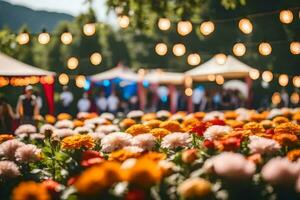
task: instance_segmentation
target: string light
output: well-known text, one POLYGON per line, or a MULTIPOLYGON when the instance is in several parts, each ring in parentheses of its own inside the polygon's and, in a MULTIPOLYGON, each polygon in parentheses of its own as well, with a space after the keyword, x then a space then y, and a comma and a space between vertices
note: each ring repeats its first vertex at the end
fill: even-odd
POLYGON ((180 35, 185 36, 187 35, 192 31, 193 27, 191 22, 189 21, 180 21, 179 23, 178 21, 177 27, 177 31, 180 35))
POLYGON ((272 102, 274 105, 278 105, 281 101, 281 96, 279 92, 275 92, 274 94, 273 92, 272 98, 272 102))
POLYGON ((240 30, 245 34, 250 34, 253 30, 253 26, 250 20, 246 18, 244 18, 240 20, 238 25, 240 30))
POLYGON ((227 56, 225 54, 221 53, 215 55, 216 63, 220 65, 224 65, 225 64, 227 60, 227 56))
POLYGON ((73 37, 71 33, 69 32, 64 32, 63 34, 62 32, 61 38, 61 42, 66 45, 68 45, 72 43, 73 37))
POLYGON ((200 65, 201 59, 200 55, 196 53, 191 53, 193 54, 188 55, 187 60, 188 64, 194 66, 198 65, 199 63, 200 65))
POLYGON ((292 11, 288 10, 282 10, 279 15, 279 18, 282 23, 286 24, 290 24, 293 20, 293 15, 292 11))
POLYGON ((160 18, 158 21, 158 28, 163 31, 166 31, 170 29, 171 23, 169 19, 167 18, 160 18))
POLYGON ((17 37, 17 41, 20 45, 24 45, 28 43, 30 39, 30 37, 28 33, 27 32, 24 32, 20 33, 17 37))
POLYGON ((67 74, 63 73, 61 74, 60 75, 58 78, 60 84, 63 85, 67 85, 69 82, 69 76, 67 74))
POLYGON ((9 83, 9 79, 5 77, 2 77, 1 75, 0 80, 0 87, 3 87, 8 85, 9 83))
POLYGON ((75 57, 70 57, 67 62, 67 67, 72 70, 77 68, 79 63, 78 59, 75 57))
POLYGON ((214 31, 215 27, 214 23, 211 21, 206 21, 202 23, 201 22, 200 28, 200 32, 204 35, 206 36, 210 34, 214 31))
POLYGON ((218 85, 222 85, 224 82, 224 77, 221 75, 217 75, 216 78, 216 82, 218 85))
POLYGON ((263 81, 267 82, 267 83, 272 81, 273 77, 273 75, 271 71, 265 71, 262 73, 262 77, 263 81))
MULTIPOLYGON (((43 84, 53 84, 54 82, 54 77, 49 75, 50 76, 47 76, 41 77, 40 82, 43 84)), ((29 79, 27 84, 26 82, 26 85, 28 85, 30 81, 29 79)))
POLYGON ((168 50, 167 45, 164 43, 158 43, 157 45, 156 43, 155 49, 156 53, 161 56, 166 55, 166 54, 168 50))
POLYGON ((216 76, 212 74, 211 74, 207 76, 208 80, 211 81, 211 82, 216 80, 216 76))
POLYGON ((280 75, 278 80, 280 85, 283 87, 287 86, 289 81, 289 78, 287 74, 282 74, 280 75))
POLYGON ((256 69, 254 69, 250 71, 249 74, 250 78, 253 80, 257 80, 259 78, 260 74, 260 72, 256 69))
POLYGON ((77 75, 79 76, 76 76, 75 81, 77 87, 79 88, 83 88, 85 85, 86 80, 85 76, 81 75, 77 75))
POLYGON ((119 26, 124 29, 128 27, 130 23, 130 20, 128 16, 124 15, 120 16, 119 15, 118 20, 119 26))
POLYGON ((102 61, 102 57, 100 53, 96 52, 94 53, 90 56, 90 60, 93 65, 99 65, 102 61))
POLYGON ((95 34, 96 30, 96 28, 95 23, 87 23, 89 24, 85 24, 83 27, 83 33, 87 36, 91 36, 95 34))
POLYGON ((291 103, 296 104, 298 104, 300 99, 300 97, 298 93, 297 92, 293 92, 290 97, 290 99, 291 103))
POLYGON ((246 46, 242 43, 236 43, 233 47, 233 53, 237 56, 243 56, 246 52, 246 46))
POLYGON ((185 46, 183 44, 179 43, 177 45, 176 43, 173 47, 173 54, 176 56, 181 56, 185 54, 186 50, 185 46))
POLYGON ((259 53, 264 56, 270 55, 272 51, 272 48, 270 44, 266 42, 262 42, 261 44, 260 42, 259 49, 259 53))
POLYGON ((291 42, 290 45, 290 49, 291 53, 296 55, 300 54, 300 42, 291 42))
POLYGON ((39 34, 38 39, 39 43, 44 45, 49 43, 50 39, 50 37, 49 33, 48 33, 44 30, 43 32, 39 34))
POLYGON ((192 88, 186 88, 185 91, 185 95, 188 96, 192 96, 193 95, 193 91, 192 88))
POLYGON ((293 78, 293 83, 295 87, 299 88, 300 86, 300 76, 296 76, 294 77, 293 78))

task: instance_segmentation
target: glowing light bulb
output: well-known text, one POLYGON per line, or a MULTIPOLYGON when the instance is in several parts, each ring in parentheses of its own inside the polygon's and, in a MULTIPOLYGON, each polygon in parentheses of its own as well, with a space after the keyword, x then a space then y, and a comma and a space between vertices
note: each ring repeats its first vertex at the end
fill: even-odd
POLYGON ((221 53, 215 55, 216 63, 220 65, 224 65, 225 64, 227 60, 227 56, 225 54, 221 53))
POLYGON ((77 75, 79 76, 76 76, 75 81, 77 87, 79 88, 83 88, 85 86, 86 80, 85 76, 81 75, 77 75))
POLYGON ((167 18, 160 18, 158 21, 158 26, 160 30, 165 31, 169 30, 171 25, 171 23, 169 19, 167 18))
POLYGON ((60 84, 63 85, 67 85, 69 82, 69 76, 66 74, 63 73, 59 75, 58 79, 60 84))
POLYGON ((259 49, 259 53, 264 56, 270 55, 272 51, 272 48, 270 44, 265 42, 261 43, 260 42, 259 49))
POLYGON ((233 47, 233 53, 237 56, 243 56, 246 52, 246 46, 242 43, 236 43, 233 47))
POLYGON ((45 32, 43 32, 39 34, 38 39, 39 43, 44 45, 49 43, 50 39, 50 37, 49 33, 45 32))
POLYGON ((216 77, 217 76, 211 74, 207 76, 208 80, 211 81, 215 81, 216 77))
POLYGON ((262 77, 263 81, 267 82, 271 82, 273 78, 273 75, 271 71, 265 71, 262 73, 262 77))
POLYGON ((300 76, 296 76, 294 77, 293 78, 293 83, 295 87, 299 88, 300 86, 300 76))
POLYGON ((193 27, 191 22, 189 21, 180 21, 179 23, 178 21, 177 27, 177 31, 180 35, 185 36, 187 35, 192 31, 193 27))
POLYGON ((274 105, 278 105, 281 101, 281 96, 279 92, 275 92, 274 94, 273 92, 272 98, 272 102, 274 105))
POLYGON ((90 36, 94 35, 96 31, 96 27, 94 23, 87 23, 89 24, 85 24, 83 27, 83 32, 86 36, 90 36))
POLYGON ((201 22, 200 28, 200 32, 204 35, 206 36, 210 34, 214 31, 215 27, 214 23, 211 21, 206 21, 202 23, 201 22))
POLYGON ((193 89, 191 88, 186 88, 185 91, 185 95, 188 96, 192 96, 193 94, 193 89))
POLYGON ((183 44, 179 43, 177 45, 176 43, 173 47, 173 54, 176 56, 181 56, 185 54, 186 50, 185 46, 183 44))
POLYGON ((290 45, 290 49, 291 53, 296 55, 300 54, 300 42, 291 42, 290 45))
POLYGON ((300 99, 300 97, 298 93, 297 92, 293 92, 290 97, 290 101, 294 104, 298 104, 300 99))
POLYGON ((155 49, 156 53, 161 56, 166 55, 166 54, 168 50, 167 45, 164 43, 158 43, 157 45, 156 43, 155 49))
POLYGON ((282 74, 280 75, 278 80, 280 85, 284 87, 288 85, 289 79, 288 75, 284 74, 282 74))
POLYGON ((293 20, 293 15, 292 11, 288 10, 282 10, 279 15, 279 18, 282 23, 286 24, 290 24, 293 20))
POLYGON ((218 85, 222 85, 224 82, 224 77, 221 75, 217 75, 216 78, 216 82, 218 85))
POLYGON ((250 34, 253 30, 253 26, 250 20, 245 18, 244 18, 240 20, 238 25, 240 30, 244 33, 246 34, 250 34))
POLYGON ((30 39, 30 37, 28 33, 27 32, 24 32, 20 33, 17 37, 17 41, 20 45, 24 45, 28 43, 30 39))
POLYGON ((68 45, 72 43, 73 37, 71 33, 69 32, 64 32, 63 34, 62 32, 61 38, 61 42, 66 45, 68 45))
POLYGON ((72 70, 77 68, 79 63, 78 59, 76 57, 72 57, 70 58, 69 58, 67 63, 67 67, 72 70))
POLYGON ((94 53, 90 56, 90 60, 93 65, 99 65, 102 61, 102 57, 100 53, 96 52, 94 53))
POLYGON ((253 80, 257 80, 259 78, 260 74, 260 72, 256 69, 252 70, 249 72, 250 79, 251 78, 253 80))
POLYGON ((188 55, 187 60, 188 64, 194 66, 195 66, 199 64, 200 64, 201 60, 201 58, 199 54, 195 53, 188 55))

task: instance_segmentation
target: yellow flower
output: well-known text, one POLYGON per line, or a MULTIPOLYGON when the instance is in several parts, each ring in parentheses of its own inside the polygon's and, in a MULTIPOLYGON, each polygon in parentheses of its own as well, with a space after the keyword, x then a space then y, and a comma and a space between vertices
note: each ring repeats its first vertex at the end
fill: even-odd
POLYGON ((137 124, 133 125, 126 130, 126 133, 128 133, 132 135, 137 135, 145 133, 149 133, 150 129, 149 127, 142 124, 137 124))
POLYGON ((252 134, 261 133, 265 131, 265 130, 262 125, 256 122, 249 122, 247 123, 242 127, 246 130, 250 130, 252 134))
POLYGON ((14 136, 10 134, 1 134, 0 137, 0 144, 6 141, 14 138, 14 136))
POLYGON ((136 158, 140 156, 141 154, 141 152, 133 152, 123 149, 120 150, 112 152, 109 156, 109 160, 111 161, 115 161, 122 162, 130 158, 136 158))
POLYGON ((13 189, 12 194, 12 200, 49 200, 51 199, 49 194, 47 190, 42 184, 31 181, 27 181, 29 182, 21 182, 18 186, 13 189))
POLYGON ((62 149, 76 149, 83 148, 90 149, 94 147, 95 145, 94 141, 92 137, 88 135, 81 135, 77 134, 79 135, 75 135, 64 138, 61 142, 61 145, 62 149))
POLYGON ((86 170, 79 176, 74 185, 77 190, 79 194, 89 196, 98 194, 112 186, 115 183, 120 181, 121 179, 120 168, 120 164, 119 164, 115 162, 111 162, 107 161, 99 165, 96 165, 91 167, 86 170))
POLYGON ((266 112, 262 112, 264 113, 259 114, 261 113, 253 113, 250 117, 251 121, 255 121, 258 122, 263 120, 267 118, 268 113, 266 112))
POLYGON ((293 120, 297 121, 298 124, 300 121, 300 112, 298 112, 293 115, 293 120))
POLYGON ((166 130, 168 129, 160 128, 155 128, 151 130, 150 133, 154 136, 158 138, 162 138, 167 135, 170 134, 170 131, 166 130))
POLYGON ((143 122, 150 121, 151 120, 155 120, 156 118, 156 114, 154 113, 146 113, 148 114, 144 114, 141 119, 143 122))
POLYGON ((160 127, 158 126, 163 122, 160 120, 153 119, 155 120, 150 120, 145 122, 144 125, 145 125, 151 128, 151 129, 156 128, 160 127))
POLYGON ((171 132, 181 132, 182 130, 182 128, 179 122, 177 121, 164 121, 166 122, 162 122, 160 125, 160 128, 163 128, 169 130, 171 132))
POLYGON ((225 120, 225 123, 230 126, 234 128, 236 128, 243 127, 244 123, 245 122, 229 119, 231 120, 225 120))
POLYGON ((284 123, 289 122, 289 119, 285 117, 281 116, 277 116, 279 117, 275 117, 273 120, 274 124, 278 125, 284 123))
POLYGON ((194 198, 201 199, 206 197, 211 194, 212 190, 212 187, 210 182, 205 180, 206 179, 198 178, 189 178, 181 183, 178 188, 178 192, 180 195, 181 196, 186 199, 190 198, 194 198))
POLYGON ((289 159, 291 161, 296 161, 299 157, 300 159, 300 149, 295 149, 290 151, 287 153, 288 160, 289 159))
POLYGON ((69 114, 67 113, 60 113, 57 117, 57 118, 59 121, 62 120, 69 120, 73 117, 69 114))
POLYGON ((295 144, 298 140, 297 136, 293 134, 287 133, 280 133, 273 135, 273 137, 272 138, 278 142, 278 143, 282 145, 286 145, 286 146, 295 144))
POLYGON ((80 120, 77 119, 73 121, 74 127, 80 127, 84 126, 84 122, 80 120))
POLYGON ((232 111, 228 111, 224 113, 225 117, 225 119, 229 119, 228 120, 230 119, 233 120, 237 118, 237 116, 238 116, 236 112, 232 111))
POLYGON ((270 120, 263 120, 259 123, 266 129, 268 129, 273 127, 273 122, 270 120))
POLYGON ((299 135, 300 133, 300 126, 294 123, 290 122, 286 122, 286 123, 279 124, 274 130, 275 134, 282 133, 287 133, 299 135))
POLYGON ((151 151, 149 152, 148 152, 144 154, 143 154, 141 158, 147 159, 150 160, 157 162, 161 160, 165 160, 167 158, 166 154, 162 153, 154 152, 155 151, 151 151))
POLYGON ((198 120, 202 120, 204 118, 205 114, 205 112, 195 112, 194 115, 194 117, 198 119, 198 120))
POLYGON ((185 119, 182 123, 183 127, 187 130, 185 131, 189 131, 200 121, 196 118, 188 118, 190 119, 185 119))
POLYGON ((45 116, 45 121, 50 124, 54 124, 56 122, 56 118, 52 115, 48 114, 45 116))
POLYGON ((136 124, 135 120, 128 118, 123 119, 120 123, 120 127, 124 128, 125 129, 129 128, 130 127, 135 124, 136 124))
POLYGON ((160 182, 162 176, 162 172, 158 164, 158 163, 148 159, 140 159, 136 161, 135 165, 124 172, 124 179, 133 185, 137 187, 146 188, 148 188, 160 182))

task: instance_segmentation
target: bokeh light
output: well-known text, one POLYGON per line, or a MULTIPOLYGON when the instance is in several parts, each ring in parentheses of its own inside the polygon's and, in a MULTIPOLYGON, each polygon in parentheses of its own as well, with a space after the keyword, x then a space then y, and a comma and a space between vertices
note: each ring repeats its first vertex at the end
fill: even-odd
POLYGON ((246 52, 246 46, 242 43, 236 43, 233 47, 233 53, 237 56, 243 56, 246 52))
POLYGON ((179 44, 175 44, 173 47, 173 54, 176 56, 183 56, 185 54, 186 50, 185 46, 183 45, 185 44, 177 43, 179 44))
POLYGON ((166 31, 170 29, 171 25, 171 23, 169 19, 167 18, 160 18, 158 21, 158 28, 163 31, 166 31))
POLYGON ((202 23, 201 22, 200 29, 201 34, 205 35, 205 36, 209 35, 215 30, 215 26, 213 22, 211 21, 206 21, 202 23))
POLYGON ((188 64, 194 66, 198 65, 199 63, 200 65, 201 59, 200 55, 196 53, 191 53, 193 54, 188 55, 187 60, 188 64))
POLYGON ((102 57, 100 53, 96 52, 94 53, 90 56, 90 60, 93 65, 99 65, 102 61, 102 57))
POLYGON ((270 55, 272 51, 272 48, 270 44, 266 42, 262 42, 261 44, 260 42, 259 49, 259 53, 264 56, 270 55))
POLYGON ((262 73, 262 77, 263 81, 267 82, 271 82, 273 78, 273 75, 271 71, 265 71, 262 73))
POLYGON ((62 32, 61 38, 61 42, 66 45, 68 45, 72 43, 73 37, 71 33, 69 32, 64 32, 63 34, 62 32))
POLYGON ((166 55, 166 54, 168 50, 167 45, 164 43, 158 43, 157 45, 156 43, 155 49, 156 53, 161 56, 166 55))
POLYGON ((179 23, 178 21, 177 27, 177 31, 180 35, 185 36, 187 35, 192 31, 193 27, 191 22, 189 21, 180 21, 179 23))
POLYGON ((244 33, 246 34, 250 34, 253 30, 253 26, 250 20, 245 18, 244 18, 240 20, 238 25, 240 30, 244 33))
POLYGON ((67 85, 69 82, 69 76, 67 74, 63 73, 59 75, 58 79, 60 84, 63 85, 67 85))

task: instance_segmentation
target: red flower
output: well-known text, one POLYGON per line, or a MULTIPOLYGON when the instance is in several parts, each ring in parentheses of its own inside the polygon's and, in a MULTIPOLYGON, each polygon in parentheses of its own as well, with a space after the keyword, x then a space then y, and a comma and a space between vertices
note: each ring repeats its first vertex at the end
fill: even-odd
POLYGON ((218 118, 215 118, 215 119, 208 121, 213 125, 218 125, 225 126, 226 125, 225 121, 222 120, 218 118))
POLYGON ((209 149, 214 149, 215 147, 214 142, 210 140, 205 139, 203 143, 204 146, 209 149))
POLYGON ((97 164, 103 161, 103 157, 101 156, 99 152, 92 150, 87 150, 83 152, 81 163, 81 166, 86 167, 96 164, 97 164))
POLYGON ((228 151, 234 150, 240 147, 241 141, 241 139, 236 137, 231 137, 229 138, 228 138, 222 141, 223 149, 223 150, 228 151))
POLYGON ((68 187, 69 186, 74 184, 78 178, 78 176, 74 176, 70 178, 69 178, 67 182, 68 187))
POLYGON ((203 134, 206 130, 211 124, 207 122, 199 122, 192 128, 192 132, 196 133, 198 136, 202 136, 203 134))
POLYGON ((146 196, 143 190, 135 189, 131 190, 127 193, 127 194, 125 198, 125 200, 145 200, 146 198, 146 196))
POLYGON ((266 134, 270 135, 274 135, 274 129, 267 129, 266 132, 266 134))
POLYGON ((48 179, 44 181, 43 180, 42 185, 44 185, 46 187, 49 192, 59 192, 59 188, 60 184, 57 182, 52 180, 52 179, 48 179))

